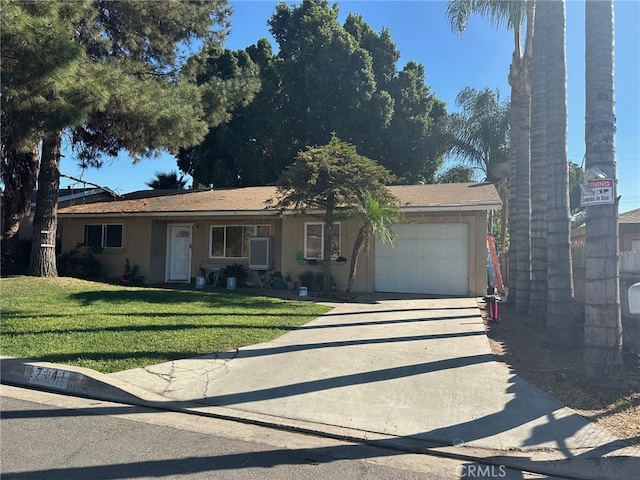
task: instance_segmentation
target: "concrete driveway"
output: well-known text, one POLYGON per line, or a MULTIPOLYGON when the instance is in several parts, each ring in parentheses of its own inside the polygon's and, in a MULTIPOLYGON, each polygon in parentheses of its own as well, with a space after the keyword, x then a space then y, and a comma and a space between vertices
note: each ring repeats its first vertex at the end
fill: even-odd
POLYGON ((550 449, 568 458, 588 453, 598 455, 621 448, 623 444, 554 399, 508 371, 506 367, 493 359, 476 299, 403 299, 339 304, 330 312, 270 342, 211 357, 183 360, 112 374, 116 378, 148 389, 166 398, 207 408, 219 408, 283 423, 300 421, 315 424, 353 429, 371 435, 396 438, 432 446, 465 446, 504 451, 515 449, 529 450, 550 449))

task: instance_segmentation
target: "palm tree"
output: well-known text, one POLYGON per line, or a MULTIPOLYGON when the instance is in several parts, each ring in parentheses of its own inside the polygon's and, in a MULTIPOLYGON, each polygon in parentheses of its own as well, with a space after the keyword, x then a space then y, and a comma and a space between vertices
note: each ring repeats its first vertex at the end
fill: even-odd
POLYGON ((354 245, 350 262, 349 276, 345 293, 349 294, 351 290, 356 273, 357 262, 361 252, 367 249, 372 238, 376 237, 384 243, 388 242, 395 247, 396 241, 395 233, 391 230, 391 226, 401 220, 402 216, 395 204, 395 197, 391 196, 390 194, 379 199, 375 198, 368 190, 361 190, 359 196, 359 202, 356 206, 356 213, 362 216, 362 224, 358 231, 354 245))
POLYGON ((544 63, 545 53, 545 6, 536 1, 534 23, 531 83, 531 199, 531 263, 532 267, 529 306, 527 320, 534 326, 543 328, 546 318, 547 284, 546 225, 547 205, 546 184, 549 180, 546 174, 546 121, 545 117, 546 95, 544 63))
POLYGON ((575 344, 578 338, 576 325, 572 312, 573 285, 570 243, 569 174, 567 146, 567 76, 565 46, 565 0, 538 2, 539 7, 545 9, 544 13, 545 49, 544 62, 546 101, 546 145, 547 209, 547 291, 546 336, 550 342, 563 346, 575 344))
POLYGON ((436 179, 436 183, 442 184, 449 183, 466 183, 474 181, 475 173, 475 168, 467 165, 456 164, 437 174, 436 179))
MULTIPOLYGON (((504 253, 506 246, 506 217, 508 210, 508 192, 506 184, 506 176, 508 172, 509 136, 509 101, 501 101, 499 91, 494 91, 488 88, 479 91, 470 87, 465 87, 456 98, 456 103, 462 110, 451 115, 450 126, 450 132, 453 138, 453 144, 450 153, 460 158, 484 173, 484 181, 495 183, 502 201, 500 243, 501 249, 504 253)), ((438 179, 437 183, 446 183, 438 179)))
POLYGON ((187 182, 184 179, 184 174, 178 177, 178 173, 175 171, 167 173, 156 172, 156 178, 145 184, 155 190, 165 190, 167 189, 180 190, 184 189, 187 182))
POLYGON ((530 125, 530 72, 533 17, 532 3, 521 0, 504 1, 496 0, 449 0, 446 14, 453 29, 463 34, 469 17, 474 12, 488 17, 499 26, 505 25, 514 32, 514 50, 508 78, 511 88, 510 135, 509 161, 511 167, 509 193, 509 217, 511 245, 509 254, 510 264, 509 301, 515 301, 517 310, 526 312, 528 308, 530 273, 530 196, 529 177, 530 145, 529 141, 530 125), (521 29, 526 16, 527 23, 524 52, 522 48, 521 29), (531 10, 527 16, 527 7, 531 10))
MULTIPOLYGON (((623 365, 622 352, 622 332, 619 281, 618 242, 618 205, 614 204, 592 205, 587 206, 586 241, 586 279, 584 341, 584 351, 585 373, 588 380, 598 385, 616 385, 619 381, 623 365)), ((585 47, 586 115, 585 133, 586 145, 585 167, 587 171, 596 166, 617 184, 617 168, 615 150, 615 136, 616 124, 614 104, 614 39, 613 0, 587 0, 585 10, 586 43, 585 47)))

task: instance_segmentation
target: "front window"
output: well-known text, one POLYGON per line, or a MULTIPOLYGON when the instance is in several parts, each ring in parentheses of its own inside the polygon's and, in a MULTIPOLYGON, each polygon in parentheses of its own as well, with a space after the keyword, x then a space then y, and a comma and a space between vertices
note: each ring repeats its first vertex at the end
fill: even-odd
POLYGON ((89 247, 122 248, 123 228, 122 224, 94 224, 92 225, 84 225, 84 246, 89 247))
POLYGON ((258 226, 252 225, 250 226, 212 226, 210 240, 210 257, 235 258, 249 258, 249 238, 256 236, 270 236, 270 225, 260 225, 258 226))
MULTIPOLYGON (((305 258, 317 259, 320 260, 324 259, 324 223, 305 223, 305 258)), ((338 222, 332 224, 331 233, 331 247, 330 258, 335 259, 340 256, 341 245, 340 236, 341 224, 338 222)))

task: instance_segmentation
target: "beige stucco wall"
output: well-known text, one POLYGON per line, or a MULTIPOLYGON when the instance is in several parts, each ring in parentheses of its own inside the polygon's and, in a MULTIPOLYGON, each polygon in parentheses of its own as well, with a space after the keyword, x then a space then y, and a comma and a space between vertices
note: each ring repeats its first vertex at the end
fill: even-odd
MULTIPOLYGON (((161 283, 165 281, 166 266, 167 228, 170 224, 191 225, 192 231, 191 278, 197 277, 201 268, 220 268, 231 263, 248 264, 248 259, 214 259, 209 257, 210 227, 214 225, 270 225, 274 243, 274 271, 278 270, 285 274, 290 274, 296 281, 299 273, 306 270, 321 272, 322 265, 310 265, 296 260, 296 254, 304 249, 304 223, 321 221, 318 217, 298 215, 282 216, 249 217, 234 216, 211 219, 199 217, 107 217, 98 219, 74 217, 61 219, 63 226, 62 250, 67 251, 83 240, 83 225, 90 223, 121 223, 123 227, 123 247, 119 249, 106 249, 99 257, 105 276, 118 278, 123 272, 126 258, 139 267, 139 273, 144 276, 147 283, 161 283)), ((487 272, 486 267, 486 212, 425 213, 405 215, 404 221, 411 223, 467 223, 469 227, 469 296, 480 296, 486 293, 487 272)), ((349 260, 345 263, 331 262, 331 271, 337 290, 342 291, 346 288, 352 251, 359 226, 354 220, 341 220, 341 255, 349 260)), ((361 253, 357 267, 357 273, 352 292, 370 292, 374 290, 375 265, 375 244, 361 253)), ((254 272, 249 280, 255 283, 259 282, 258 272, 254 272)))
POLYGON ((121 217, 85 218, 73 217, 60 219, 63 231, 61 248, 63 252, 73 249, 77 243, 83 243, 84 225, 89 224, 123 224, 123 248, 106 248, 97 257, 102 266, 102 274, 106 277, 119 278, 123 273, 127 257, 131 264, 139 266, 139 274, 149 279, 150 271, 151 219, 142 217, 121 217))
MULTIPOLYGON (((298 281, 298 275, 305 271, 322 272, 322 264, 312 265, 297 260, 297 254, 304 251, 304 223, 309 222, 319 222, 323 220, 317 216, 293 215, 288 215, 283 218, 282 225, 282 249, 280 269, 283 274, 290 274, 293 280, 298 281)), ((349 261, 345 263, 341 263, 331 260, 331 274, 336 286, 336 290, 344 291, 346 287, 348 278, 349 263, 357 231, 357 227, 349 219, 341 222, 341 255, 347 257, 349 261)), ((360 291, 365 282, 361 282, 362 278, 357 277, 352 291, 360 291)))
MULTIPOLYGON (((483 211, 453 212, 410 214, 404 216, 404 223, 467 223, 469 235, 469 256, 468 261, 469 283, 468 287, 470 296, 481 296, 486 294, 487 279, 486 256, 487 213, 483 211)), ((283 219, 282 261, 281 266, 282 273, 290 273, 295 278, 303 270, 322 271, 322 265, 309 265, 296 261, 296 253, 304 249, 304 222, 319 222, 318 217, 290 215, 283 219)), ((349 259, 344 265, 331 260, 331 273, 338 291, 346 288, 353 247, 359 226, 356 221, 344 220, 341 223, 341 255, 349 259)), ((358 262, 352 292, 374 292, 375 266, 375 247, 373 243, 368 250, 361 253, 358 262)))

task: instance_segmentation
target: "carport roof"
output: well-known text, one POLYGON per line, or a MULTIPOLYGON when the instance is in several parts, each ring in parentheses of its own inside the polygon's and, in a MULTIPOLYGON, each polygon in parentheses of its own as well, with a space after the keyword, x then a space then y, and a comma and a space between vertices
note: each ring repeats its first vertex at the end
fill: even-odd
MULTIPOLYGON (((276 199, 276 186, 259 186, 230 189, 196 190, 150 190, 134 192, 112 200, 87 204, 78 204, 59 209, 59 215, 63 217, 72 216, 119 215, 135 216, 214 215, 235 215, 239 214, 266 215, 276 213, 280 211, 269 204, 276 199)), ((402 211, 408 212, 431 211, 486 210, 501 209, 501 201, 495 187, 489 183, 461 183, 456 184, 403 185, 389 186, 390 191, 399 199, 402 211)))

